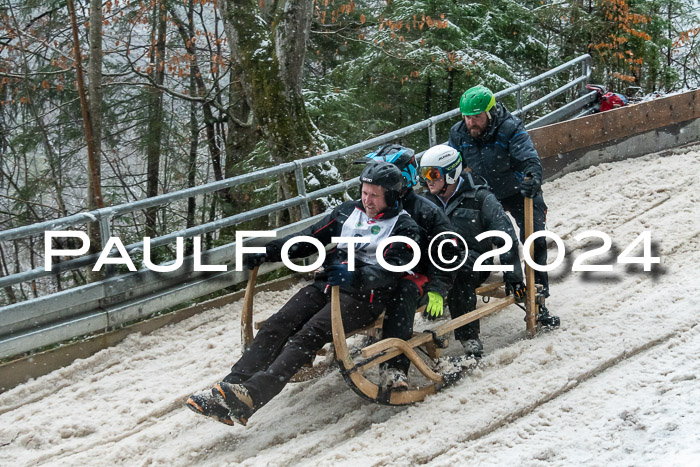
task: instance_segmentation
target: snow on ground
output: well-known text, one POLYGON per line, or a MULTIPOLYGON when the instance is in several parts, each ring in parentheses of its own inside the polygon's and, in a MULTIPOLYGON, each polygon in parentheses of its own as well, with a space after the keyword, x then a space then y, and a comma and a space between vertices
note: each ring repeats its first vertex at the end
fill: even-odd
MULTIPOLYGON (((404 408, 372 405, 351 392, 337 371, 313 381, 291 385, 251 418, 248 427, 229 427, 192 413, 182 405, 188 394, 208 387, 223 377, 240 353, 239 334, 240 301, 145 335, 133 335, 118 345, 0 395, 0 465, 387 465, 608 465, 700 465, 700 359, 700 288, 697 278, 700 261, 700 148, 600 165, 544 184, 549 209, 549 228, 566 242, 567 259, 554 276, 549 308, 562 318, 562 328, 524 340, 523 312, 514 306, 481 321, 487 354, 473 374, 419 404, 404 408), (643 231, 649 229, 662 264, 645 273, 640 266, 614 264, 615 256, 596 258, 615 267, 612 273, 572 273, 571 268, 574 257, 598 244, 580 244, 573 237, 592 228, 609 234, 618 254, 643 231)), ((260 316, 274 312, 294 291, 260 293, 255 300, 260 316)))

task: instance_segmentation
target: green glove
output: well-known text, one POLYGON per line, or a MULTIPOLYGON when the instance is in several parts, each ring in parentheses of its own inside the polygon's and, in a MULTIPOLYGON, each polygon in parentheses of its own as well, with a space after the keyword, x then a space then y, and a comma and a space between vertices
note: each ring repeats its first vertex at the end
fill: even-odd
POLYGON ((424 316, 425 316, 430 320, 434 320, 442 316, 443 312, 443 298, 438 292, 428 291, 428 303, 424 312, 424 316))

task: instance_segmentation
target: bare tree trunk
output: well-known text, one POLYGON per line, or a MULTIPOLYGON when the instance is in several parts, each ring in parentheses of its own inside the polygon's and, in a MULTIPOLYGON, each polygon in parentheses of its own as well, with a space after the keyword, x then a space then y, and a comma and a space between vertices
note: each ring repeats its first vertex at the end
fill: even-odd
MULTIPOLYGON (((202 105, 203 114, 208 146, 215 180, 223 180, 224 177, 222 159, 222 152, 218 142, 221 132, 217 131, 216 118, 213 111, 212 104, 205 101, 202 105)), ((194 26, 189 13, 188 16, 189 27, 186 27, 177 15, 177 11, 173 7, 170 11, 173 19, 177 25, 178 30, 187 50, 188 54, 192 57, 190 67, 190 78, 195 80, 197 88, 198 94, 201 98, 207 95, 207 88, 201 73, 197 60, 197 53, 194 42, 190 39, 195 37, 194 26)), ((232 200, 228 190, 221 190, 218 194, 227 205, 232 205, 232 200)), ((193 92, 193 95, 198 95, 193 92)))
MULTIPOLYGON (((88 207, 102 208, 104 205, 101 190, 99 143, 96 148, 96 139, 90 113, 90 107, 85 90, 82 66, 82 60, 75 9, 73 0, 67 0, 68 8, 70 13, 76 65, 76 76, 87 145, 88 161, 88 198, 87 203, 88 207)), ((99 225, 91 222, 88 226, 88 234, 91 238, 91 253, 99 253, 101 242, 99 232, 99 225)), ((101 39, 101 5, 95 11, 91 11, 91 24, 93 20, 92 15, 98 15, 97 25, 101 39)), ((98 52, 99 58, 99 65, 91 63, 91 71, 93 66, 99 66, 100 74, 96 80, 101 81, 101 40, 98 43, 100 48, 98 52)), ((101 279, 101 272, 94 272, 90 269, 90 279, 93 281, 101 279)), ((99 101, 92 105, 101 106, 101 102, 99 101)), ((94 56, 91 48, 90 57, 94 56)), ((90 97, 95 100, 95 95, 90 97)), ((92 23, 91 28, 96 26, 92 23)))
MULTIPOLYGON (((273 162, 277 164, 314 155, 326 148, 307 113, 301 89, 301 81, 314 4, 313 0, 289 0, 277 2, 264 2, 272 19, 269 25, 264 21, 256 2, 245 0, 225 0, 220 3, 225 30, 231 50, 232 59, 241 72, 240 76, 243 94, 251 107, 271 155, 273 162)), ((279 180, 285 199, 297 195, 294 177, 290 175, 279 180)))
MULTIPOLYGON (((34 237, 29 236, 29 241, 30 266, 32 270, 36 267, 35 259, 34 242, 34 237)), ((36 280, 32 280, 30 284, 31 284, 31 288, 34 298, 38 298, 38 293, 36 280)), ((60 280, 59 283, 60 285, 60 280)), ((59 289, 60 291, 60 286, 59 289)))
POLYGON ((102 202, 96 203, 96 193, 102 198, 100 185, 101 175, 101 167, 102 107, 102 0, 90 0, 89 35, 88 90, 89 102, 88 112, 91 128, 93 152, 92 157, 93 165, 88 185, 88 209, 93 210, 103 206, 102 202))
MULTIPOLYGON (((20 271, 20 263, 19 240, 13 240, 14 266, 14 273, 19 275, 20 271)), ((27 300, 27 296, 24 290, 22 283, 18 284, 20 292, 22 296, 22 300, 27 300)))
MULTIPOLYGON (((190 147, 187 170, 188 187, 195 187, 197 153, 199 129, 197 118, 197 105, 193 100, 190 104, 190 147)), ((194 197, 188 198, 186 227, 189 228, 194 226, 195 213, 196 209, 196 201, 194 197)), ((194 5, 193 0, 188 0, 187 15, 190 37, 194 37, 194 20, 193 16, 194 10, 194 5)), ((194 96, 196 92, 196 86, 195 77, 197 69, 193 60, 190 65, 190 83, 189 87, 190 95, 194 96)), ((185 255, 190 256, 193 252, 193 240, 189 237, 186 241, 186 251, 185 255)))
MULTIPOLYGON (((4 277, 9 275, 9 271, 7 263, 5 254, 2 248, 2 245, 0 245, 0 277, 4 277)), ((4 289, 10 303, 16 303, 17 298, 11 286, 5 286, 4 289)))
POLYGON ((89 185, 92 185, 95 206, 99 208, 103 207, 103 203, 98 168, 99 164, 98 157, 95 146, 95 141, 92 123, 89 112, 89 106, 85 89, 82 68, 82 57, 81 57, 77 23, 73 0, 67 0, 71 21, 74 45, 74 49, 76 64, 76 72, 77 82, 86 137, 88 157, 89 185))
MULTIPOLYGON (((236 81, 230 85, 229 112, 233 114, 239 122, 250 122, 250 125, 243 126, 234 121, 229 120, 226 142, 226 157, 225 174, 227 178, 238 175, 236 168, 247 159, 255 147, 260 137, 260 133, 254 121, 251 109, 246 99, 243 97, 240 82, 236 81)), ((234 188, 228 191, 232 201, 231 205, 233 209, 231 214, 247 211, 254 207, 254 200, 247 189, 234 188)), ((240 76, 239 72, 234 68, 230 76, 240 76)))
MULTIPOLYGON (((161 141, 163 122, 163 92, 158 86, 163 86, 165 74, 164 69, 166 24, 165 12, 160 10, 160 2, 156 2, 153 10, 154 20, 154 40, 152 44, 151 58, 150 62, 154 64, 153 70, 155 86, 148 89, 149 112, 146 156, 147 154, 147 182, 146 193, 147 197, 155 197, 158 193, 160 157, 161 153, 161 141)), ((146 237, 157 237, 156 219, 157 207, 146 208, 146 237)))

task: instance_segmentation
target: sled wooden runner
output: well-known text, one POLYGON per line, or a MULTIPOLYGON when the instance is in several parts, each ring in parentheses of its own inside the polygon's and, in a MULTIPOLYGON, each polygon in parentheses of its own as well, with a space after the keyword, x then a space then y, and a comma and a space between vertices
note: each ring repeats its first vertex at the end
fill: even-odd
POLYGON ((253 325, 252 321, 253 313, 253 303, 258 272, 260 266, 256 266, 250 273, 244 297, 241 318, 241 340, 244 350, 249 347, 253 339, 253 325))
MULTIPOLYGON (((422 400, 428 395, 435 393, 435 383, 425 385, 417 389, 397 392, 387 391, 367 379, 356 366, 350 355, 342 322, 339 290, 339 286, 332 286, 331 306, 333 341, 335 347, 336 357, 341 367, 341 371, 346 381, 357 394, 370 401, 392 405, 403 405, 422 400)), ((421 371, 427 369, 436 379, 443 380, 440 376, 429 370, 423 361, 410 348, 411 352, 406 354, 409 359, 421 371)), ((406 342, 399 339, 386 339, 386 341, 398 341, 406 344, 406 342)))
MULTIPOLYGON (((357 363, 351 357, 348 349, 342 321, 338 286, 332 288, 332 319, 333 339, 337 359, 344 377, 353 390, 364 398, 373 402, 389 405, 403 405, 423 401, 425 397, 438 391, 445 383, 443 376, 436 373, 419 357, 414 348, 431 343, 434 338, 432 333, 424 332, 406 341, 394 338, 384 339, 362 349, 363 360, 357 363), (411 361, 411 363, 431 382, 417 389, 398 391, 393 391, 382 388, 365 378, 364 372, 402 353, 411 361)), ((432 330, 436 336, 440 337, 459 327, 500 310, 516 302, 513 296, 501 299, 495 299, 485 306, 454 319, 432 330)))

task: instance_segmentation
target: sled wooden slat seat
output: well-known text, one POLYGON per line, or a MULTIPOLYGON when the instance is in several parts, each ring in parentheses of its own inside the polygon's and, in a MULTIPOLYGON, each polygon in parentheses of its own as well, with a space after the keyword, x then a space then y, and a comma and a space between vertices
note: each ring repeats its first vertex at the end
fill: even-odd
POLYGON ((483 296, 494 294, 496 291, 500 291, 505 286, 505 282, 497 282, 485 285, 476 289, 476 295, 483 296))

